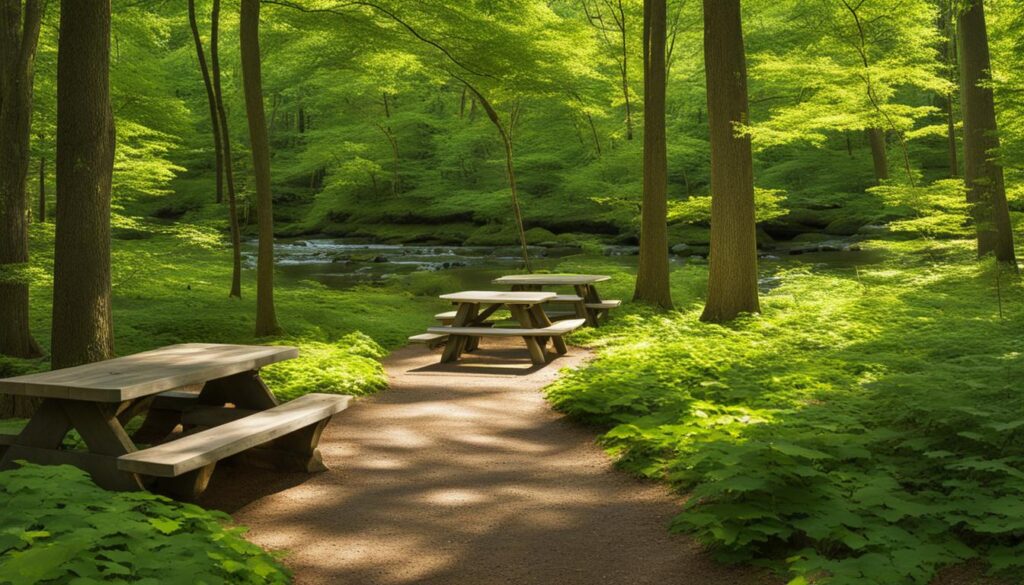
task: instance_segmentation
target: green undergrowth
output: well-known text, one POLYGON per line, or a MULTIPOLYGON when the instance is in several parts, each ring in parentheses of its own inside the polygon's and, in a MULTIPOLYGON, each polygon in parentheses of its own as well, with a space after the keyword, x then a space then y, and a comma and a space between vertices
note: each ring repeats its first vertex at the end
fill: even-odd
POLYGON ((69 466, 38 466, 27 464, 18 469, 0 473, 0 496, 4 504, 0 509, 0 583, 14 585, 115 583, 158 584, 265 584, 290 582, 289 575, 274 557, 243 538, 243 529, 233 526, 229 516, 145 492, 115 493, 96 487, 84 472, 69 466))
POLYGON ((678 310, 662 314, 629 304, 607 326, 576 335, 577 340, 599 348, 598 358, 587 368, 571 373, 548 389, 549 400, 561 411, 607 429, 600 440, 625 468, 641 476, 666 481, 690 495, 672 529, 694 534, 724 561, 769 563, 789 574, 794 583, 927 584, 940 568, 972 560, 1018 582, 1024 570, 1024 292, 1021 281, 990 263, 973 260, 969 243, 955 242, 865 243, 865 247, 886 247, 887 259, 879 264, 833 269, 812 265, 773 272, 782 284, 762 295, 762 314, 721 326, 698 321, 705 269, 694 265, 674 271, 673 280, 678 310))

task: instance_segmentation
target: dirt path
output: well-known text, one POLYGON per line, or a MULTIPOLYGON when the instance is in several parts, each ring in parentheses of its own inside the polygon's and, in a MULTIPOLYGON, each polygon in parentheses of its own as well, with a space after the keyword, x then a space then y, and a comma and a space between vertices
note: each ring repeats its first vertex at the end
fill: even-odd
POLYGON ((250 539, 264 546, 291 551, 285 561, 294 570, 297 583, 364 585, 433 584, 459 585, 746 584, 770 582, 761 575, 717 566, 688 539, 667 533, 666 527, 680 503, 660 486, 640 482, 612 469, 606 456, 595 446, 593 433, 550 411, 539 390, 556 378, 559 368, 579 366, 588 356, 580 348, 541 370, 528 366, 523 348, 490 343, 479 355, 455 366, 438 366, 438 352, 416 347, 399 349, 384 362, 393 388, 372 398, 357 401, 331 423, 320 446, 331 471, 313 476, 265 473, 240 484, 239 474, 219 474, 201 504, 230 511, 240 523, 251 526, 250 539))

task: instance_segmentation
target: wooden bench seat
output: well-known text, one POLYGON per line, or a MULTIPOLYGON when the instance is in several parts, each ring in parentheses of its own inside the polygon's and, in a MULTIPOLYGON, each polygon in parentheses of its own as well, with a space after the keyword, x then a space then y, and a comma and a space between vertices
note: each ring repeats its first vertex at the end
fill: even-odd
POLYGON ((427 345, 430 349, 436 347, 444 343, 448 336, 447 334, 429 333, 423 333, 411 336, 408 339, 410 343, 418 343, 427 345))
POLYGON ((607 300, 597 303, 586 303, 585 305, 588 309, 603 310, 607 311, 608 310, 617 308, 621 306, 622 300, 607 300))
POLYGON ((584 325, 586 319, 570 319, 557 322, 547 327, 539 328, 505 328, 483 327, 455 327, 445 326, 428 328, 428 332, 437 334, 460 335, 475 337, 541 337, 562 336, 584 325))
POLYGON ((583 301, 583 298, 576 295, 560 294, 546 302, 571 303, 577 303, 583 301))
POLYGON ((308 456, 307 466, 322 466, 316 446, 323 427, 333 415, 347 408, 351 397, 346 395, 307 394, 292 401, 192 434, 152 447, 123 455, 117 458, 117 467, 122 471, 160 478, 176 478, 195 471, 202 471, 187 491, 202 492, 214 466, 218 461, 272 441, 296 436, 297 442, 282 445, 285 451, 291 450, 297 459, 308 456), (301 437, 303 430, 312 436, 301 437))

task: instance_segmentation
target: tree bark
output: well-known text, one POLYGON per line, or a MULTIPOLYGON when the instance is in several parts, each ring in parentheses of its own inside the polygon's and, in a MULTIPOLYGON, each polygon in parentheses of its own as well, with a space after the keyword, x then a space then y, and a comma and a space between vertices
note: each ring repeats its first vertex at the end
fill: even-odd
POLYGON ((110 27, 110 0, 87 2, 62 0, 61 6, 57 72, 57 189, 52 328, 52 365, 55 369, 111 358, 114 352, 111 304, 110 213, 115 134, 109 91, 110 27))
POLYGON ((0 71, 0 353, 16 357, 36 357, 42 355, 42 350, 31 334, 29 314, 29 285, 21 271, 29 262, 27 176, 28 178, 33 93, 34 65, 43 7, 39 0, 26 0, 23 19, 20 0, 3 0, 0 4, 0 71))
POLYGON ((889 179, 889 175, 885 133, 881 128, 874 127, 866 130, 871 150, 876 184, 881 184, 883 180, 889 179))
MULTIPOLYGON (((620 69, 622 88, 625 103, 626 123, 626 134, 627 140, 633 140, 633 127, 632 108, 630 98, 628 68, 628 47, 627 26, 625 12, 623 7, 622 0, 618 0, 619 20, 618 18, 621 36, 621 65, 620 69)), ((647 65, 645 63, 645 74, 647 65)))
POLYGON ((220 0, 212 0, 210 50, 213 88, 218 122, 220 126, 223 168, 229 207, 229 224, 232 249, 232 277, 229 297, 241 298, 241 254, 240 231, 237 208, 237 199, 234 181, 232 149, 227 115, 223 100, 219 54, 219 26, 220 0))
POLYGON ((476 96, 491 121, 498 131, 503 144, 506 162, 506 169, 511 195, 514 219, 520 240, 521 254, 524 263, 524 267, 527 272, 532 273, 532 263, 529 255, 527 238, 519 201, 513 154, 514 154, 511 133, 501 121, 500 117, 487 98, 475 88, 464 80, 461 80, 476 96))
POLYGON ((215 153, 216 194, 215 199, 218 204, 223 202, 223 153, 220 134, 221 130, 219 122, 215 96, 196 19, 195 0, 188 0, 188 18, 197 55, 197 59, 207 96, 211 122, 215 153))
POLYGON ((743 313, 759 312, 753 178, 751 140, 749 135, 737 135, 736 125, 749 122, 746 67, 741 19, 740 0, 704 0, 704 39, 711 154, 711 181, 712 203, 710 260, 707 301, 701 319, 705 321, 718 322, 728 321, 743 313))
POLYGON ((998 261, 1016 266, 1011 223, 1005 190, 1003 170, 994 153, 1000 146, 997 128, 993 93, 991 87, 991 67, 983 1, 971 0, 958 17, 959 31, 963 121, 964 125, 964 178, 968 189, 967 200, 971 205, 977 234, 979 258, 992 252, 998 261))
POLYGON ((257 310, 255 330, 255 336, 275 335, 281 331, 277 321, 274 300, 273 203, 272 199, 269 143, 263 102, 259 38, 259 0, 241 0, 240 41, 243 81, 257 198, 258 228, 259 237, 257 267, 257 310))
MULTIPOLYGON (((941 4, 940 11, 939 28, 943 38, 941 49, 942 60, 950 78, 958 82, 956 71, 957 67, 956 58, 956 36, 953 24, 951 0, 946 0, 941 4)), ((957 143, 954 96, 951 92, 942 96, 947 125, 947 158, 950 178, 955 178, 959 176, 958 148, 957 143)))
POLYGON ((38 223, 45 223, 47 219, 46 185, 45 183, 46 171, 46 157, 40 157, 38 179, 38 223))
POLYGON ((639 259, 634 299, 666 308, 672 307, 669 279, 667 220, 667 168, 665 111, 666 89, 666 39, 667 17, 665 0, 645 0, 643 9, 644 85, 643 187, 639 259))

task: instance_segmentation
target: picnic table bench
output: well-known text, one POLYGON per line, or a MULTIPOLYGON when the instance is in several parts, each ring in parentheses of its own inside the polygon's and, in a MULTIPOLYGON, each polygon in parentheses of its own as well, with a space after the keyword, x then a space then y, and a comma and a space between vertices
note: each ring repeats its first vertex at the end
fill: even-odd
POLYGON ((410 337, 410 341, 431 344, 445 342, 446 346, 441 358, 442 364, 458 360, 464 352, 475 350, 482 337, 520 337, 524 340, 532 362, 536 365, 543 365, 549 360, 546 349, 549 340, 557 356, 567 353, 567 347, 562 337, 584 324, 585 318, 564 320, 553 324, 541 306, 559 295, 548 292, 464 291, 456 293, 441 295, 441 299, 453 302, 457 307, 455 311, 436 315, 443 325, 428 328, 427 333, 410 337), (486 320, 503 307, 507 308, 519 327, 494 327, 495 323, 486 320))
POLYGON ((0 380, 0 393, 44 399, 19 435, 0 435, 0 469, 12 468, 19 459, 41 464, 71 464, 89 472, 97 484, 108 489, 129 490, 152 486, 177 496, 194 497, 204 490, 218 461, 235 456, 247 463, 283 470, 319 471, 325 469, 318 448, 320 435, 332 416, 346 408, 351 396, 310 394, 280 405, 258 374, 261 367, 298 356, 294 347, 208 344, 181 344, 101 362, 0 380), (84 449, 67 449, 62 442, 71 429, 77 431, 84 443, 84 449), (124 427, 131 419, 141 415, 146 419, 131 437, 124 427), (153 444, 141 449, 137 442, 153 444))
POLYGON ((611 277, 604 275, 566 274, 522 274, 503 276, 491 281, 495 284, 510 286, 512 291, 540 291, 547 287, 572 287, 576 295, 560 295, 551 301, 557 303, 569 303, 573 310, 560 312, 550 311, 548 316, 555 320, 567 318, 585 318, 588 325, 597 327, 602 318, 607 318, 610 310, 621 306, 621 300, 602 300, 595 286, 598 283, 609 281, 611 277))

